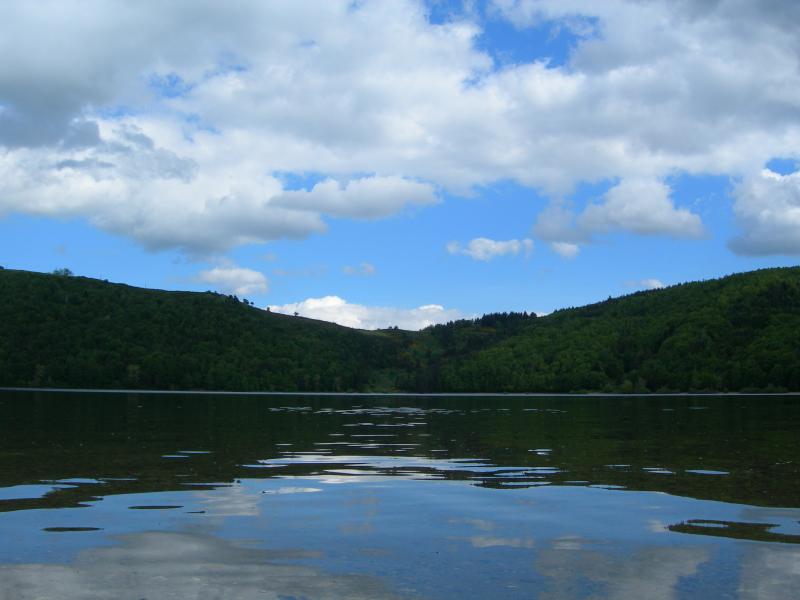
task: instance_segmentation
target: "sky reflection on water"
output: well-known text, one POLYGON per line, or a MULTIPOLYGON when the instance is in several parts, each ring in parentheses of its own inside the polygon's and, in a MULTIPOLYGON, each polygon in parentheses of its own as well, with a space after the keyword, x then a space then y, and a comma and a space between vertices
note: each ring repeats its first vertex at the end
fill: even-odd
POLYGON ((386 597, 491 598, 786 598, 800 586, 800 499, 794 495, 800 451, 794 442, 800 421, 795 399, 736 399, 702 399, 702 404, 688 398, 596 403, 598 399, 397 399, 395 406, 377 398, 369 407, 363 398, 277 399, 39 396, 0 394, 0 457, 0 594, 0 598, 381 598, 386 597))

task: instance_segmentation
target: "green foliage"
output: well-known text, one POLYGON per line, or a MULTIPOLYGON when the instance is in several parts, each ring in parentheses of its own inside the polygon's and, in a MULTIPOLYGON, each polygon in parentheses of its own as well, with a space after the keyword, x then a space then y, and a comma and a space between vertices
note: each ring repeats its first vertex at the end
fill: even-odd
POLYGON ((232 295, 148 290, 80 277, 66 277, 11 270, 0 270, 0 386, 311 391, 522 392, 800 391, 800 268, 764 270, 635 294, 542 317, 524 313, 502 313, 430 327, 418 333, 391 328, 375 332, 354 330, 328 323, 262 311, 232 295))
POLYGON ((511 322, 512 330, 484 326, 485 320, 454 323, 429 330, 428 335, 436 341, 427 352, 434 358, 423 386, 430 390, 450 391, 545 392, 579 392, 583 391, 630 392, 800 390, 800 268, 764 270, 640 293, 580 308, 559 311, 543 318, 529 318, 511 322))
POLYGON ((0 273, 0 386, 260 390, 314 390, 349 391, 367 388, 370 371, 381 367, 380 358, 391 354, 391 340, 331 324, 262 311, 233 297, 212 293, 171 292, 143 289, 80 277, 67 277, 9 270, 0 273))

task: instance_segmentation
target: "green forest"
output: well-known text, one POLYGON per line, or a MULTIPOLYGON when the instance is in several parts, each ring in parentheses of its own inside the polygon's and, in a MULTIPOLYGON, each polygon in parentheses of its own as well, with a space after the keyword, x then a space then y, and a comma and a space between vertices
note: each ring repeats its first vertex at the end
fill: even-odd
POLYGON ((418 332, 398 330, 361 331, 310 319, 270 313, 236 297, 210 292, 176 292, 145 289, 77 276, 65 269, 49 274, 0 269, 0 386, 255 391, 563 392, 605 392, 800 391, 800 267, 762 270, 633 294, 582 307, 560 310, 542 317, 526 313, 500 313, 433 326, 418 332))

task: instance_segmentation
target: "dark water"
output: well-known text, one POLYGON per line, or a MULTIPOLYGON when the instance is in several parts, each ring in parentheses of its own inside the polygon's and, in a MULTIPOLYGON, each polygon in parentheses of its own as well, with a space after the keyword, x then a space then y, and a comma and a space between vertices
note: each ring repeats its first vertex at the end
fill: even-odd
POLYGON ((481 598, 800 598, 800 397, 502 398, 172 396, 108 394, 0 392, 0 598, 481 598))

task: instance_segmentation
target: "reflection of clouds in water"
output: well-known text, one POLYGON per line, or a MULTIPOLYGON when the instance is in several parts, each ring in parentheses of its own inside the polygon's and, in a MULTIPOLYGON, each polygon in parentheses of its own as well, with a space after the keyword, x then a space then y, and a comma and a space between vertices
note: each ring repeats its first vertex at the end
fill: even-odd
POLYGON ((501 547, 526 548, 533 548, 534 544, 534 540, 530 538, 504 538, 488 536, 473 536, 468 538, 473 547, 478 548, 501 547))
POLYGON ((373 533, 375 529, 373 524, 367 520, 363 522, 344 523, 339 525, 339 531, 344 535, 365 535, 373 533))
MULTIPOLYGON (((416 477, 418 469, 443 472, 468 470, 478 472, 517 471, 526 469, 498 467, 485 458, 441 459, 419 456, 412 456, 323 454, 319 452, 292 452, 278 457, 257 460, 257 468, 274 468, 295 465, 322 465, 329 464, 333 467, 325 470, 332 473, 341 474, 355 473, 374 474, 390 473, 393 477, 400 475, 416 477)), ((376 438, 395 437, 394 434, 372 434, 358 437, 376 438)), ((380 444, 385 446, 390 444, 380 444)))
POLYGON ((393 597, 379 580, 363 576, 331 575, 306 567, 267 562, 303 557, 303 553, 240 548, 225 540, 193 534, 149 532, 118 537, 122 545, 81 552, 74 564, 28 564, 0 566, 0 600, 35 599, 69 599, 131 598, 274 599, 286 597, 334 599, 344 598, 361 599, 393 597))
POLYGON ((257 516, 261 515, 260 504, 264 496, 279 496, 320 492, 322 488, 295 486, 285 486, 257 491, 242 485, 232 485, 205 492, 198 492, 197 495, 207 515, 220 517, 239 516, 257 516))
POLYGON ((485 531, 489 531, 494 529, 495 525, 491 521, 480 519, 465 518, 463 519, 451 519, 450 522, 456 524, 463 523, 474 527, 480 530, 485 531))
MULTIPOLYGON (((800 508, 756 507, 758 506, 745 506, 740 513, 740 520, 744 522, 759 523, 771 523, 784 526, 788 525, 790 529, 797 529, 797 525, 800 524, 800 508)), ((796 531, 786 531, 786 533, 799 533, 796 531)))
POLYGON ((240 485, 231 485, 233 486, 219 488, 206 492, 196 492, 207 515, 220 517, 239 516, 260 516, 259 504, 262 496, 240 485))
POLYGON ((742 509, 742 520, 747 521, 761 523, 776 523, 783 520, 794 521, 800 521, 800 508, 774 508, 770 506, 747 506, 742 509))
MULTIPOLYGON (((491 548, 498 547, 521 548, 534 548, 534 540, 529 537, 503 537, 495 535, 475 535, 462 538, 458 537, 450 538, 456 540, 465 540, 469 542, 473 548, 491 548)), ((465 518, 461 519, 450 519, 450 524, 465 524, 481 531, 488 532, 494 530, 496 526, 493 522, 481 519, 465 518)))
POLYGON ((800 548, 777 544, 764 544, 752 548, 743 558, 739 590, 740 598, 750 600, 781 600, 793 597, 800 589, 800 548))
POLYGON ((697 572, 698 566, 708 558, 707 551, 699 548, 654 547, 641 550, 631 555, 602 554, 597 552, 578 552, 554 548, 539 553, 536 562, 537 569, 541 575, 550 578, 546 589, 539 598, 584 598, 595 593, 599 597, 618 599, 645 598, 649 600, 670 599, 676 597, 675 586, 682 577, 690 576, 697 572))
MULTIPOLYGON (((793 597, 800 588, 800 548, 786 544, 772 543, 762 543, 757 545, 750 545, 741 560, 741 570, 739 594, 742 599, 753 600, 781 600, 793 597)), ((748 506, 742 509, 740 518, 743 522, 756 523, 771 523, 778 526, 770 531, 777 533, 798 534, 798 525, 800 521, 800 508, 780 508, 748 506)))
MULTIPOLYGON (((533 548, 535 543, 532 537, 503 537, 496 535, 476 535, 463 538, 450 538, 468 541, 473 548, 492 548, 496 547, 519 548, 533 548)), ((465 518, 461 519, 450 519, 450 524, 465 524, 481 531, 488 532, 494 530, 496 526, 492 521, 482 519, 465 518)))
POLYGON ((650 519, 647 523, 647 530, 652 533, 667 533, 669 530, 667 525, 663 522, 657 519, 650 519))
POLYGON ((562 536, 553 540, 553 549, 558 550, 575 551, 582 550, 587 540, 577 536, 562 536))
POLYGON ((377 475, 364 476, 349 474, 337 474, 333 471, 329 471, 328 474, 315 477, 314 480, 320 483, 331 485, 348 484, 379 483, 385 481, 385 477, 377 475))
POLYGON ((306 487, 281 487, 281 488, 265 490, 261 492, 262 494, 273 495, 283 495, 303 493, 311 493, 320 492, 323 490, 320 488, 306 487))

